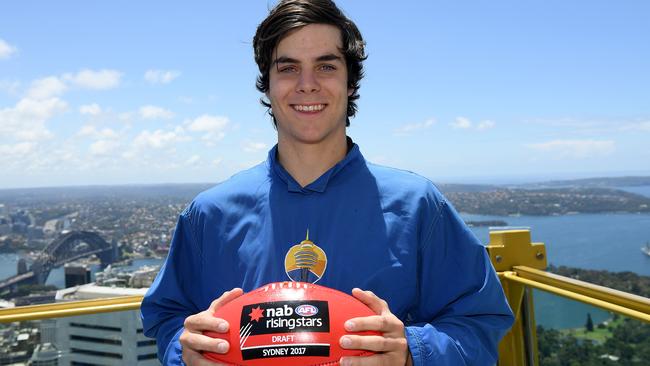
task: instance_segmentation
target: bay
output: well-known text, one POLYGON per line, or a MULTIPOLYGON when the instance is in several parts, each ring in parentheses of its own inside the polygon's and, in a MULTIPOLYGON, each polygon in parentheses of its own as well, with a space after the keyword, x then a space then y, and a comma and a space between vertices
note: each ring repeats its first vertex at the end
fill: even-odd
MULTIPOLYGON (((558 216, 524 216, 510 217, 464 214, 460 215, 466 220, 476 221, 489 220, 501 220, 507 222, 509 226, 530 228, 532 241, 545 243, 549 264, 618 272, 629 271, 642 275, 650 276, 650 258, 642 253, 640 249, 650 238, 650 214, 623 214, 609 213, 607 214, 582 214, 558 216)), ((489 229, 485 227, 471 228, 480 241, 487 244, 489 240, 489 229)))
POLYGON ((616 188, 629 192, 634 193, 648 197, 650 197, 650 186, 626 186, 622 187, 616 187, 616 188))
MULTIPOLYGON (((532 241, 545 243, 548 263, 558 266, 562 265, 587 269, 604 270, 615 272, 630 271, 642 275, 650 276, 650 258, 641 252, 640 248, 650 237, 650 214, 585 214, 558 216, 523 216, 511 217, 463 214, 462 216, 467 221, 500 220, 507 222, 509 226, 530 228, 532 241)), ((535 317, 537 324, 549 328, 562 329, 584 327, 587 317, 590 313, 595 324, 611 319, 611 314, 599 308, 540 291, 534 290, 535 317)), ((489 243, 489 227, 476 227, 471 229, 483 244, 489 243)))

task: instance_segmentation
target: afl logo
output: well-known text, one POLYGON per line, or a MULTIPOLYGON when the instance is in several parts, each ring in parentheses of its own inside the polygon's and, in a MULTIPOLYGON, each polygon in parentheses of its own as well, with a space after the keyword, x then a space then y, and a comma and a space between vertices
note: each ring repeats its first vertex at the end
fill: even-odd
POLYGON ((308 304, 302 304, 304 305, 299 305, 295 310, 296 314, 302 316, 310 317, 317 314, 318 312, 318 308, 312 305, 308 304))

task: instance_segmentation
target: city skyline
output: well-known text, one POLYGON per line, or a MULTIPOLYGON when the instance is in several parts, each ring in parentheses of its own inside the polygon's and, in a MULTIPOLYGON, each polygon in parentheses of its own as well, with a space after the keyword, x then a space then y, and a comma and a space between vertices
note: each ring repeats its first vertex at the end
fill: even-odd
MULTIPOLYGON (((398 8, 390 2, 376 2, 371 11, 361 3, 347 0, 336 2, 359 26, 367 43, 366 77, 361 81, 359 112, 348 131, 368 160, 417 172, 437 182, 519 182, 599 176, 650 175, 650 150, 645 146, 650 135, 649 86, 650 46, 644 38, 650 31, 646 18, 650 5, 640 0, 614 4, 606 1, 546 2, 538 5, 503 0, 490 3, 403 1, 398 8)), ((265 159, 277 136, 259 99, 262 95, 253 87, 258 72, 253 60, 251 41, 255 28, 275 1, 221 3, 196 1, 191 3, 129 2, 92 3, 70 1, 54 4, 2 3, 0 9, 0 189, 51 186, 218 182, 265 159)))

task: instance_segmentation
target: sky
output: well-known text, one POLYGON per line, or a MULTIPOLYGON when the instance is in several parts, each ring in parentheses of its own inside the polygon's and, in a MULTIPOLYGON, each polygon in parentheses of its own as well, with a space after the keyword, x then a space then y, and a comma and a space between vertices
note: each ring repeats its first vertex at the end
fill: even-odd
MULTIPOLYGON (((365 78, 361 81, 359 111, 347 130, 368 161, 413 171, 440 183, 507 183, 602 176, 650 175, 650 21, 650 1, 414 1, 377 1, 341 0, 336 3, 359 27, 366 42, 365 78)), ((85 185, 217 182, 264 160, 278 137, 254 87, 258 71, 253 59, 251 41, 257 26, 276 1, 72 1, 40 2, 30 0, 0 2, 0 188, 85 185)))

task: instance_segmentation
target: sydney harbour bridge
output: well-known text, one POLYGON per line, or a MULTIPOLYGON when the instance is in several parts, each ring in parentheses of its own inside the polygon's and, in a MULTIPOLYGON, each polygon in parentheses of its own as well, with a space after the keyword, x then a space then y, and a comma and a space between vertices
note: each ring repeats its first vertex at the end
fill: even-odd
POLYGON ((36 284, 45 284, 51 270, 64 264, 82 258, 95 255, 100 259, 102 267, 116 261, 119 255, 117 246, 115 242, 109 243, 96 233, 87 231, 71 231, 62 234, 45 247, 38 255, 29 268, 19 268, 16 276, 11 277, 0 280, 0 293, 7 291, 14 291, 19 285, 36 284))

